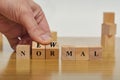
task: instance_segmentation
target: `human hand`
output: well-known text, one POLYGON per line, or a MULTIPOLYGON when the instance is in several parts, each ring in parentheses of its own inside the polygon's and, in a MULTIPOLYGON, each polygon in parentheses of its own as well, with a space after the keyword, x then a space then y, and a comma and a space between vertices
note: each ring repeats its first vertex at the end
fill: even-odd
POLYGON ((38 42, 42 44, 47 44, 49 43, 51 38, 49 26, 47 22, 44 14, 40 6, 38 6, 35 2, 34 4, 33 0, 1 0, 0 3, 0 32, 2 32, 7 38, 12 48, 15 49, 18 43, 19 44, 31 44, 32 39, 33 40, 38 42))

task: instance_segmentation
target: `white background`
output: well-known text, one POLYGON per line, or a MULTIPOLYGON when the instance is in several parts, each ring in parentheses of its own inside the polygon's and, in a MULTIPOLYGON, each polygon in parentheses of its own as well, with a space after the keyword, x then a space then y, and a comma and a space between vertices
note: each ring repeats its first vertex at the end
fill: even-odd
POLYGON ((117 25, 117 36, 120 37, 120 4, 120 0, 35 0, 42 8, 45 14, 51 29, 52 30, 54 30, 58 32, 58 36, 65 36, 82 37, 100 37, 101 35, 101 25, 103 22, 103 12, 115 12, 115 22, 117 25))

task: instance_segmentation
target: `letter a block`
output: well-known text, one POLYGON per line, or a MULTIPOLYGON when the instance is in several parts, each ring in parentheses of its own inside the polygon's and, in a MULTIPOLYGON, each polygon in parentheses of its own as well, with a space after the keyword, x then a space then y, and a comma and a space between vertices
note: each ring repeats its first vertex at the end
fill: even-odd
POLYGON ((67 45, 63 45, 65 46, 62 46, 62 60, 75 60, 76 59, 75 48, 75 47, 67 45))
POLYGON ((102 47, 90 47, 89 50, 89 54, 90 60, 101 60, 102 58, 102 47))
POLYGON ((22 59, 29 60, 30 58, 30 45, 17 45, 16 50, 16 59, 19 60, 24 60, 22 59))
POLYGON ((76 47, 76 60, 89 60, 89 48, 87 47, 76 47))
POLYGON ((46 45, 46 59, 53 59, 51 60, 55 59, 58 59, 59 57, 59 47, 57 42, 52 42, 48 45, 46 45))
POLYGON ((32 59, 41 59, 39 60, 45 59, 45 45, 42 45, 34 41, 32 43, 32 59))

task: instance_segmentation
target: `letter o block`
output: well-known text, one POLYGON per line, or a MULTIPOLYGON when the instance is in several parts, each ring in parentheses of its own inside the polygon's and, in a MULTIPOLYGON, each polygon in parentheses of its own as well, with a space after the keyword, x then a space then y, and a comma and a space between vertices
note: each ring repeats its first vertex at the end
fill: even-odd
POLYGON ((45 45, 42 45, 38 43, 33 41, 32 44, 32 59, 45 60, 45 45))

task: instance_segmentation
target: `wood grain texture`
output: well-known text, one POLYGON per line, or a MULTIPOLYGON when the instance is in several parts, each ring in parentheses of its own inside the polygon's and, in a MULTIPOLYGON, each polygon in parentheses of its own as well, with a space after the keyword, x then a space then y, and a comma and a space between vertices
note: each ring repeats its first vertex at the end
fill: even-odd
MULTIPOLYGON (((5 48, 1 54, 0 55, 0 80, 120 80, 120 58, 120 38, 117 38, 116 45, 116 49, 115 53, 111 52, 107 53, 109 54, 113 54, 114 57, 108 56, 103 59, 103 60, 85 61, 77 60, 79 61, 72 61, 70 60, 66 61, 67 60, 61 61, 61 59, 58 60, 60 61, 52 60, 40 60, 36 59, 36 60, 31 59, 30 61, 30 65, 25 59, 25 62, 20 62, 16 67, 16 60, 17 59, 13 58, 13 51, 11 51, 11 48, 7 48, 9 45, 6 39, 2 40, 4 41, 3 45, 5 48)), ((97 37, 92 38, 88 37, 81 38, 81 37, 61 37, 63 38, 58 38, 59 42, 59 45, 69 45, 67 44, 76 45, 86 45, 90 46, 94 44, 95 45, 99 45, 100 41, 100 38, 95 38, 97 37)), ((15 55, 17 54, 15 53, 14 53, 15 55)), ((61 55, 60 53, 59 55, 61 55)))

